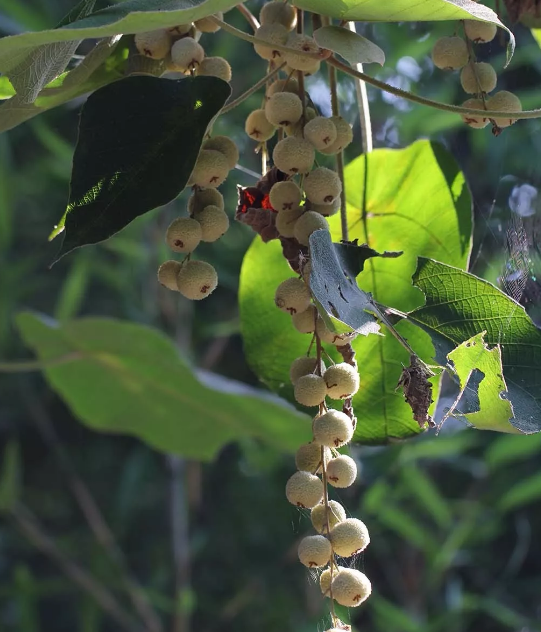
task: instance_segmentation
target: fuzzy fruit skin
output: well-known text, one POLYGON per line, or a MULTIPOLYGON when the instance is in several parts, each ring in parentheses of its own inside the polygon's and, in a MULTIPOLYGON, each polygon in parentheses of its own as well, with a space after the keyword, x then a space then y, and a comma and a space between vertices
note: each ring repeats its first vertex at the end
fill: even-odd
POLYGON ((262 25, 273 24, 280 24, 290 31, 294 28, 297 22, 297 17, 295 9, 290 4, 286 3, 282 0, 272 0, 274 1, 264 3, 259 15, 259 20, 262 25))
POLYGON ((344 346, 351 343, 351 341, 355 339, 357 335, 355 332, 338 334, 340 333, 333 332, 328 329, 324 321, 320 316, 316 323, 316 332, 322 341, 337 346, 337 347, 344 346))
POLYGON ((190 178, 195 185, 206 188, 216 188, 224 182, 229 172, 229 165, 226 156, 219 151, 207 149, 202 149, 200 152, 190 178))
POLYGON ((204 59, 204 50, 200 44, 190 37, 184 37, 174 43, 171 49, 171 58, 174 68, 182 72, 186 72, 189 69, 198 65, 204 59))
POLYGON ((297 380, 294 386, 294 397, 297 402, 304 406, 310 407, 317 406, 324 401, 326 393, 326 386, 323 378, 314 374, 310 374, 301 377, 297 380))
POLYGON ((314 305, 310 305, 308 309, 303 312, 298 313, 292 316, 292 323, 296 330, 300 333, 304 334, 313 333, 315 330, 315 325, 317 317, 317 309, 314 305))
POLYGON ((201 241, 209 243, 216 241, 225 234, 229 227, 229 219, 224 210, 214 205, 210 205, 194 215, 194 219, 200 224, 201 230, 201 241))
POLYGON ((302 117, 302 103, 298 95, 291 92, 277 92, 268 99, 265 105, 265 114, 269 122, 274 125, 284 127, 296 123, 302 117))
MULTIPOLYGON (((321 591, 324 596, 330 596, 328 595, 331 585, 331 572, 330 568, 326 568, 328 569, 323 570, 321 574, 319 579, 319 583, 321 591)), ((334 632, 334 628, 332 630, 328 630, 325 632, 334 632)))
POLYGON ((284 58, 290 68, 296 70, 305 71, 313 69, 318 60, 312 57, 305 57, 302 53, 319 53, 320 49, 315 40, 310 36, 299 34, 295 32, 290 34, 286 42, 288 47, 299 51, 301 54, 289 53, 283 53, 284 58))
POLYGON ((326 155, 335 155, 347 147, 353 141, 353 130, 347 121, 342 116, 334 116, 329 118, 335 126, 337 133, 337 138, 333 143, 325 148, 320 150, 320 152, 326 155))
POLYGON ((176 39, 181 36, 189 33, 192 28, 194 28, 193 23, 183 24, 174 26, 167 29, 171 36, 176 39))
POLYGON ((302 199, 302 194, 301 190, 295 182, 289 180, 275 183, 270 190, 269 197, 271 205, 278 213, 285 210, 291 210, 298 207, 302 199))
POLYGON ((234 169, 239 159, 239 151, 235 143, 227 136, 215 136, 204 141, 202 145, 202 149, 212 149, 221 152, 227 158, 229 169, 234 169))
POLYGON ((315 418, 313 422, 313 432, 315 440, 325 446, 332 448, 338 448, 346 444, 352 439, 354 430, 352 421, 345 413, 332 409, 320 416, 315 418))
POLYGON ((342 557, 349 557, 362 551, 367 547, 370 542, 370 538, 368 530, 365 524, 360 520, 353 518, 349 518, 339 523, 331 530, 330 539, 335 553, 342 557))
MULTIPOLYGON (((489 110, 517 112, 522 111, 522 105, 518 97, 509 91, 499 91, 489 98, 486 105, 489 110)), ((507 127, 515 123, 517 119, 507 118, 496 118, 494 121, 498 127, 503 128, 507 127)))
POLYGON ((303 139, 304 137, 304 125, 308 122, 316 118, 317 114, 313 107, 305 107, 305 116, 298 121, 294 124, 288 125, 284 127, 287 136, 292 136, 303 139))
POLYGON ((302 471, 298 471, 290 477, 286 485, 286 496, 288 501, 294 505, 303 508, 311 508, 320 502, 323 497, 323 484, 320 478, 308 472, 302 471))
POLYGON ((259 56, 268 61, 281 61, 283 53, 278 50, 273 48, 272 44, 278 44, 285 45, 287 41, 289 33, 288 29, 280 24, 274 23, 272 24, 262 25, 255 31, 254 36, 269 43, 268 45, 258 43, 254 44, 254 50, 259 56))
POLYGON ((346 488, 351 486, 355 481, 357 477, 357 466, 354 460, 345 454, 330 460, 327 469, 327 479, 329 484, 337 488, 346 488))
POLYGON ((276 290, 275 297, 275 303, 277 307, 283 311, 287 312, 291 315, 305 311, 309 307, 311 299, 310 291, 304 282, 296 277, 292 277, 282 282, 276 290))
POLYGON ((332 548, 330 542, 325 536, 320 535, 306 536, 300 543, 298 549, 298 556, 301 563, 309 568, 316 568, 324 566, 328 563, 332 554, 332 548))
POLYGON ((464 67, 460 74, 460 79, 461 85, 464 91, 469 94, 476 94, 480 92, 489 93, 496 87, 497 81, 497 75, 491 64, 484 62, 477 62, 472 65, 469 64, 464 67))
POLYGON ((218 279, 216 271, 212 265, 203 261, 187 261, 182 266, 177 277, 177 286, 180 293, 187 298, 191 300, 200 300, 210 295, 216 288, 218 283, 218 279))
POLYGON ((259 142, 263 142, 273 137, 277 128, 268 121, 265 114, 265 110, 261 109, 256 109, 249 114, 245 123, 245 131, 250 138, 259 142))
POLYGON ((291 175, 307 173, 311 170, 315 159, 315 150, 312 144, 303 139, 290 136, 279 141, 276 145, 273 151, 273 160, 276 167, 281 171, 287 174, 291 175))
POLYGON ((340 363, 328 368, 323 377, 328 388, 327 395, 333 399, 346 399, 354 394, 359 390, 360 382, 359 374, 356 368, 346 363, 340 363))
POLYGON ((461 68, 467 64, 469 57, 467 46, 464 40, 459 37, 454 36, 452 37, 443 37, 437 40, 432 51, 432 59, 435 66, 443 70, 456 70, 461 68))
POLYGON ((312 202, 316 204, 331 204, 339 197, 342 190, 342 184, 337 173, 334 171, 325 167, 319 167, 309 173, 304 182, 304 188, 307 198, 312 202))
POLYGON ((214 56, 216 57, 206 57, 200 62, 196 70, 196 76, 215 76, 227 82, 230 82, 232 78, 232 70, 230 64, 222 57, 214 56))
POLYGON ((309 122, 307 122, 304 128, 304 136, 308 141, 312 143, 317 150, 328 148, 337 140, 337 131, 334 122, 329 118, 321 116, 317 116, 309 122))
MULTIPOLYGON (((317 359, 304 356, 296 358, 291 365, 289 375, 293 386, 299 378, 305 375, 315 372, 317 364, 317 359)), ((322 360, 320 362, 320 371, 322 374, 325 370, 325 366, 322 360)))
POLYGON ((158 30, 140 33, 135 34, 134 39, 135 46, 140 54, 158 60, 164 59, 168 54, 171 48, 171 42, 172 42, 170 33, 164 29, 158 29, 158 30))
POLYGON ((223 209, 225 205, 223 196, 217 189, 211 188, 193 191, 188 201, 188 212, 192 215, 204 209, 206 206, 213 205, 223 209))
POLYGON ((333 598, 341 605, 348 607, 354 607, 358 606, 366 600, 370 595, 372 590, 370 581, 365 574, 355 569, 349 569, 345 568, 340 570, 333 578, 332 583, 332 590, 333 598))
POLYGON ((179 262, 172 260, 170 260, 165 262, 159 267, 157 275, 159 283, 163 286, 172 291, 178 291, 177 282, 177 276, 181 266, 179 262))
MULTIPOLYGON (((221 26, 213 22, 213 21, 206 17, 201 19, 194 22, 195 27, 200 31, 204 33, 214 33, 220 30, 221 26)), ((213 16, 223 21, 223 12, 219 12, 213 15, 213 16)))
POLYGON ((322 463, 321 452, 323 448, 325 461, 327 463, 331 458, 332 453, 329 448, 325 447, 313 441, 309 443, 301 445, 298 449, 295 456, 296 467, 300 471, 307 471, 314 474, 321 468, 321 461, 322 463))
POLYGON ((193 252, 200 242, 202 238, 201 226, 193 218, 183 217, 172 221, 166 232, 165 241, 169 248, 175 252, 182 253, 189 253, 193 252))
POLYGON ((329 226, 327 220, 321 215, 313 211, 308 211, 303 213, 296 222, 294 228, 294 237, 303 245, 308 246, 310 237, 316 230, 325 230, 329 231, 329 226))
POLYGON ((303 213, 304 211, 303 207, 298 207, 291 210, 286 210, 278 212, 275 221, 276 228, 281 236, 290 238, 294 237, 294 231, 296 222, 303 213))
MULTIPOLYGON (((317 532, 321 534, 327 533, 327 514, 325 504, 319 504, 312 508, 311 515, 312 524, 317 532)), ((346 513, 344 507, 336 501, 330 499, 329 504, 329 510, 330 510, 328 522, 331 530, 340 522, 346 520, 346 513)))
POLYGON ((337 198, 333 203, 329 204, 315 204, 311 203, 310 210, 318 213, 325 217, 329 217, 334 215, 339 212, 340 208, 341 202, 340 198, 337 198))
POLYGON ((270 84, 266 92, 266 99, 270 98, 274 94, 278 92, 289 92, 294 93, 298 95, 299 91, 299 86, 298 82, 293 76, 288 79, 279 79, 270 84))
MULTIPOLYGON (((470 114, 462 114, 461 117, 464 122, 469 126, 475 129, 482 129, 486 127, 490 122, 488 118, 480 113, 480 115, 478 116, 470 114)), ((478 109, 483 113, 485 109, 482 99, 469 99, 462 103, 462 107, 465 107, 478 109)))
POLYGON ((495 24, 473 20, 464 20, 464 30, 467 37, 469 39, 475 43, 487 43, 493 40, 497 33, 497 28, 495 24))

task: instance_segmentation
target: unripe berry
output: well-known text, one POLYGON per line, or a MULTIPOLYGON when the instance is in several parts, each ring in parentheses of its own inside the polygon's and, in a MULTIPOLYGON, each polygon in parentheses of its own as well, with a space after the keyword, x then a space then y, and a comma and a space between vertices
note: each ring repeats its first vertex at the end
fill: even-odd
MULTIPOLYGON (((321 574, 319 580, 320 587, 321 591, 324 596, 331 596, 328 594, 331 586, 331 572, 330 568, 326 568, 321 574)), ((339 632, 334 628, 326 631, 327 632, 339 632)), ((334 574, 336 574, 337 570, 334 570, 334 574)))
POLYGON ((357 467, 355 461, 350 457, 346 455, 342 455, 330 460, 327 467, 327 481, 333 486, 337 488, 346 488, 351 486, 355 482, 357 475, 357 467))
MULTIPOLYGON (((297 50, 301 53, 319 53, 320 49, 313 37, 294 32, 289 34, 287 41, 287 47, 297 50)), ((291 69, 304 71, 309 70, 313 70, 315 64, 319 60, 299 54, 289 53, 282 53, 285 60, 291 69)))
POLYGON ((171 35, 175 39, 190 32, 193 27, 193 22, 188 24, 183 24, 170 27, 167 30, 171 35))
POLYGON ((193 192, 188 200, 188 212, 192 215, 202 210, 207 206, 214 205, 224 210, 224 199, 222 194, 217 189, 209 188, 210 189, 196 190, 193 192))
POLYGON ((476 43, 486 43, 491 41, 495 38, 497 31, 496 24, 474 20, 464 20, 464 28, 467 38, 476 43))
MULTIPOLYGON (((475 129, 482 129, 489 124, 489 119, 481 113, 479 115, 467 114, 461 114, 462 120, 469 126, 475 129)), ((472 108, 481 110, 482 112, 486 109, 484 104, 481 99, 467 99, 462 105, 462 107, 472 108)))
MULTIPOLYGON (((316 372, 317 363, 317 359, 303 356, 294 360, 291 365, 289 375, 293 386, 300 377, 316 372)), ((325 370, 325 365, 323 361, 320 361, 320 371, 322 374, 325 370)))
POLYGON ((265 114, 269 122, 278 126, 286 126, 296 123, 302 117, 302 103, 298 95, 290 92, 277 92, 268 99, 265 105, 265 114))
POLYGON ((336 346, 337 347, 344 346, 351 343, 357 336, 357 332, 341 333, 333 332, 329 330, 323 319, 319 315, 316 325, 316 332, 322 341, 336 346))
POLYGON ((279 212, 286 210, 291 210, 298 207, 302 199, 302 192, 296 183, 290 180, 275 183, 272 187, 270 191, 269 197, 272 208, 279 212))
POLYGON ((177 287, 181 294, 187 298, 193 300, 200 300, 210 295, 218 285, 218 279, 216 271, 212 265, 203 261, 187 261, 182 266, 177 277, 177 287))
POLYGON ((341 570, 333 576, 332 585, 332 594, 334 599, 341 605, 348 607, 354 607, 358 606, 370 596, 372 590, 370 581, 365 574, 355 569, 350 569, 346 568, 341 570))
MULTIPOLYGON (((321 65, 321 61, 317 59, 311 59, 312 64, 307 66, 301 71, 304 76, 308 76, 316 74, 319 72, 321 65)), ((299 72, 295 68, 290 67, 287 63, 283 70, 286 74, 290 74, 294 72, 299 72)))
POLYGON ((469 55, 466 43, 462 38, 454 36, 452 37, 443 37, 437 40, 432 51, 432 59, 435 66, 443 70, 455 70, 464 67, 469 60, 469 55))
POLYGON ((282 0, 273 0, 273 1, 265 3, 260 11, 259 20, 262 25, 273 24, 277 23, 283 25, 290 32, 295 26, 297 21, 295 8, 282 0))
POLYGON ((298 332, 304 334, 313 333, 315 330, 315 325, 318 313, 316 308, 314 305, 310 305, 306 311, 292 315, 292 324, 298 332))
POLYGON ((299 91, 299 86, 297 81, 294 77, 290 77, 287 79, 280 79, 273 82, 267 89, 266 93, 266 97, 269 98, 274 94, 278 92, 289 92, 294 93, 298 95, 299 91))
POLYGON ((289 502, 294 505, 303 508, 311 508, 319 503, 323 496, 323 484, 320 478, 306 471, 298 471, 290 477, 286 485, 286 496, 289 502))
POLYGON ((317 204, 311 203, 310 210, 318 213, 325 217, 328 217, 334 215, 339 212, 341 204, 341 200, 339 196, 335 201, 330 204, 317 204))
POLYGON ((306 107, 305 111, 305 115, 295 123, 290 125, 285 126, 285 131, 288 136, 293 136, 299 138, 304 138, 304 127, 306 123, 312 120, 318 116, 314 108, 310 107, 306 107))
POLYGON ((310 201, 316 204, 331 204, 339 197, 342 190, 342 184, 338 174, 334 171, 325 167, 319 167, 309 173, 304 182, 304 190, 307 197, 310 201))
MULTIPOLYGON (((204 33, 213 33, 219 31, 221 27, 220 25, 214 22, 207 17, 201 19, 194 22, 194 24, 198 30, 204 33)), ((223 21, 223 12, 219 12, 214 14, 214 18, 215 17, 223 21)))
POLYGON ((331 530, 330 539, 335 553, 342 557, 348 557, 361 552, 367 547, 370 542, 370 538, 368 530, 366 526, 360 519, 350 518, 339 523, 331 530))
POLYGON ((337 137, 337 131, 334 122, 329 118, 321 116, 318 116, 306 123, 304 130, 304 136, 308 141, 312 143, 317 150, 328 148, 330 146, 334 143, 337 137))
POLYGON ((322 377, 314 374, 309 374, 299 378, 294 385, 294 396, 296 401, 301 404, 308 407, 318 406, 322 402, 324 401, 326 393, 326 386, 322 377))
POLYGON ((460 74, 460 80, 463 90, 469 94, 477 94, 481 92, 487 93, 492 91, 496 87, 497 81, 497 75, 491 64, 484 62, 478 62, 473 64, 469 64, 463 68, 460 74))
POLYGON ((331 452, 328 447, 324 447, 313 441, 309 443, 301 445, 297 451, 295 457, 296 466, 299 471, 307 471, 313 474, 320 470, 322 462, 321 454, 323 449, 324 456, 326 464, 331 458, 331 452))
POLYGON ((254 140, 261 142, 268 140, 275 134, 276 127, 269 122, 266 117, 264 109, 256 109, 249 114, 245 123, 245 130, 248 136, 254 140))
POLYGON ((184 253, 188 253, 193 252, 200 242, 202 237, 201 227, 198 222, 191 218, 184 217, 173 220, 166 231, 165 241, 169 248, 175 252, 184 253))
POLYGON ((254 50, 259 56, 268 61, 277 60, 281 60, 283 53, 277 49, 273 48, 272 44, 278 44, 285 45, 289 34, 288 29, 279 23, 261 25, 255 32, 254 36, 261 40, 268 42, 268 44, 258 43, 254 44, 254 50))
POLYGON ((275 226, 280 235, 287 238, 291 238, 294 237, 294 231, 296 222, 304 212, 304 207, 298 207, 288 210, 280 211, 277 215, 275 221, 275 226))
POLYGON ((194 215, 194 221, 197 220, 201 228, 201 240, 205 242, 213 242, 217 240, 225 234, 229 227, 229 219, 224 210, 214 205, 209 205, 194 215))
POLYGON ((179 71, 184 72, 198 65, 204 59, 204 50, 200 44, 190 37, 184 37, 174 43, 171 49, 171 59, 173 67, 179 71))
MULTIPOLYGON (((522 111, 522 106, 518 97, 509 91, 499 91, 489 98, 486 104, 488 110, 516 112, 522 111)), ((507 127, 515 123, 517 119, 507 118, 498 118, 494 120, 497 126, 501 128, 507 127)))
POLYGON ((326 155, 334 155, 345 149, 353 140, 353 132, 351 127, 347 121, 340 116, 334 116, 329 119, 334 123, 337 133, 337 139, 329 146, 320 150, 320 152, 326 155))
POLYGON ((329 508, 328 519, 327 516, 327 509, 325 504, 319 504, 312 508, 311 515, 312 524, 316 531, 321 534, 327 533, 327 521, 329 528, 331 530, 340 522, 346 520, 346 513, 344 507, 336 501, 330 499, 329 504, 329 508))
POLYGON ((157 275, 159 283, 170 290, 178 291, 177 282, 177 276, 181 266, 181 265, 178 261, 170 260, 165 262, 159 267, 157 275))
POLYGON ((202 60, 196 70, 196 76, 215 76, 227 82, 230 82, 232 77, 232 70, 230 65, 227 60, 222 57, 214 56, 216 57, 207 57, 202 60))
POLYGON ((325 446, 333 448, 338 448, 349 442, 353 436, 353 425, 352 421, 345 413, 332 409, 313 420, 313 432, 315 440, 325 446))
POLYGON ((315 150, 312 144, 303 139, 290 136, 279 141, 276 145, 273 151, 273 160, 276 167, 281 171, 287 174, 291 175, 308 173, 312 168, 315 158, 315 150))
POLYGON ((209 149, 219 151, 227 158, 229 169, 234 169, 239 159, 239 151, 235 143, 227 136, 216 136, 206 140, 202 145, 202 149, 209 149))
POLYGON ((309 289, 303 281, 295 277, 284 280, 277 288, 275 295, 275 303, 278 308, 292 315, 296 313, 305 311, 309 306, 311 301, 311 297, 309 289))
POLYGON ((327 394, 333 399, 345 399, 352 396, 358 391, 360 383, 359 374, 356 368, 346 363, 340 363, 328 368, 323 377, 326 383, 328 389, 327 394))
POLYGON ((298 549, 298 557, 302 564, 310 568, 315 568, 325 566, 330 560, 332 553, 332 548, 328 539, 321 535, 306 536, 300 543, 298 549))
POLYGON ((307 211, 301 215, 295 224, 294 229, 294 236, 302 245, 309 246, 309 238, 311 234, 317 230, 329 230, 329 226, 327 221, 321 214, 311 211, 307 211))
POLYGON ((206 188, 215 188, 221 185, 225 180, 229 172, 229 166, 227 158, 220 151, 207 149, 202 149, 199 154, 197 160, 190 178, 194 184, 206 188))
POLYGON ((171 48, 171 35, 167 30, 163 29, 135 34, 134 39, 135 46, 140 54, 158 60, 165 59, 171 48))

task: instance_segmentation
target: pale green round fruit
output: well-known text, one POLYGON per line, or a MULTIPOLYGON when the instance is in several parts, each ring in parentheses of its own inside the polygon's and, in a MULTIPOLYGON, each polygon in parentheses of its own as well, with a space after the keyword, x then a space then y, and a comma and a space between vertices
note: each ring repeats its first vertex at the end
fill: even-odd
POLYGON ((304 116, 295 123, 284 127, 287 136, 295 136, 293 137, 304 139, 304 127, 306 123, 316 118, 317 114, 314 108, 306 106, 304 116))
POLYGON ((239 151, 235 143, 228 137, 223 135, 221 136, 215 136, 204 141, 202 145, 202 149, 209 149, 219 151, 227 158, 229 169, 234 169, 239 159, 239 151))
POLYGON ((313 432, 314 438, 318 443, 331 448, 338 448, 346 444, 352 439, 354 430, 352 421, 345 413, 332 409, 327 412, 315 418, 313 422, 313 432))
POLYGON ((299 85, 297 79, 292 76, 287 79, 279 79, 270 84, 267 89, 266 94, 267 99, 277 92, 289 92, 294 93, 298 95, 299 91, 299 85))
MULTIPOLYGON (((221 26, 207 17, 201 19, 194 22, 195 27, 200 31, 204 33, 214 33, 220 30, 221 26)), ((223 21, 223 12, 218 12, 213 16, 222 21, 223 21)))
POLYGON ((270 2, 266 2, 261 9, 259 16, 259 20, 262 25, 273 24, 280 24, 290 31, 295 27, 297 21, 296 10, 292 5, 281 0, 273 0, 270 2))
POLYGON ((464 27, 465 33, 468 39, 475 43, 487 43, 493 40, 497 33, 497 27, 494 23, 483 22, 475 20, 464 20, 464 27))
MULTIPOLYGON (((312 373, 316 373, 317 359, 304 356, 297 358, 292 362, 289 373, 290 379, 293 385, 294 385, 299 378, 312 373)), ((320 364, 320 373, 323 374, 325 370, 325 364, 321 359, 320 364)))
POLYGON ((268 61, 272 61, 281 62, 283 53, 279 50, 273 47, 273 44, 285 45, 287 41, 289 33, 288 29, 281 24, 275 23, 260 26, 253 35, 267 44, 259 43, 254 44, 254 50, 260 57, 268 61))
MULTIPOLYGON (((331 572, 330 568, 326 568, 328 569, 323 570, 320 576, 319 581, 321 591, 324 596, 330 596, 329 592, 331 585, 331 572)), ((335 628, 332 629, 325 632, 334 632, 335 628)), ((334 573, 335 575, 337 571, 335 569, 334 573)))
POLYGON ((134 39, 135 46, 140 54, 153 59, 160 60, 165 58, 168 54, 171 48, 172 41, 170 33, 165 29, 159 29, 157 30, 135 34, 134 39))
POLYGON ((310 210, 318 213, 325 217, 329 217, 334 215, 339 212, 341 204, 341 200, 339 196, 333 203, 329 204, 315 204, 311 203, 310 210))
POLYGON ((182 265, 177 277, 177 286, 180 293, 187 298, 191 300, 200 300, 210 295, 216 288, 218 283, 218 279, 216 271, 212 265, 203 261, 185 261, 182 265))
POLYGON ((274 125, 284 127, 295 123, 300 120, 303 111, 301 99, 295 94, 291 92, 276 92, 266 101, 265 108, 265 114, 268 121, 274 125))
POLYGON ((308 246, 310 237, 316 230, 330 230, 327 220, 321 215, 313 211, 307 211, 302 214, 295 223, 294 230, 294 237, 303 245, 308 246))
POLYGON ((454 36, 452 37, 442 37, 435 42, 432 52, 432 59, 435 66, 443 70, 456 70, 461 68, 467 64, 469 59, 469 55, 466 43, 462 38, 454 36))
POLYGON ((313 441, 309 443, 301 445, 298 449, 295 456, 295 460, 298 471, 307 471, 315 475, 321 468, 322 462, 322 449, 326 463, 331 459, 332 454, 329 448, 322 446, 316 442, 313 441))
POLYGON ((347 121, 342 116, 333 116, 328 120, 331 120, 335 126, 337 133, 336 140, 328 146, 319 150, 322 153, 326 155, 334 155, 345 149, 353 140, 353 130, 347 121))
POLYGON ((232 70, 230 65, 227 60, 222 57, 214 56, 216 57, 206 57, 200 62, 196 69, 196 76, 212 76, 217 77, 227 82, 230 82, 232 78, 232 70))
POLYGON ((324 401, 326 394, 326 386, 322 377, 314 374, 309 374, 299 378, 294 385, 294 394, 295 400, 303 406, 312 407, 317 406, 324 401))
POLYGON ((194 28, 193 22, 188 24, 183 24, 170 27, 167 30, 175 40, 184 35, 188 34, 192 28, 194 28))
POLYGON ((295 209, 299 206, 302 199, 302 192, 298 185, 293 180, 287 180, 275 183, 270 190, 269 197, 272 208, 278 212, 295 209))
POLYGON ((315 150, 312 144, 303 139, 290 136, 279 141, 276 145, 273 151, 273 160, 276 167, 281 171, 287 174, 292 175, 308 173, 312 168, 315 158, 315 150))
POLYGON ((304 136, 308 141, 312 143, 317 150, 325 149, 331 146, 337 140, 337 132, 335 124, 331 118, 321 116, 317 116, 305 124, 304 129, 304 136))
POLYGON ((190 69, 194 68, 204 59, 204 50, 200 44, 190 37, 185 37, 176 41, 171 48, 171 61, 173 68, 181 72, 185 72, 190 69))
POLYGON ((341 333, 333 332, 328 328, 323 319, 319 315, 316 325, 316 332, 322 342, 325 342, 333 345, 337 347, 344 346, 351 343, 357 336, 357 332, 341 333))
POLYGON ((312 71, 319 60, 312 57, 307 57, 301 53, 319 53, 320 49, 314 38, 307 35, 291 32, 286 43, 289 48, 299 51, 299 53, 283 53, 283 58, 291 69, 303 71, 312 71))
POLYGON ((339 523, 331 530, 330 537, 334 552, 338 555, 346 558, 361 552, 367 547, 370 542, 370 538, 368 530, 366 526, 360 519, 350 518, 339 523))
POLYGON ((461 114, 462 120, 469 126, 475 129, 484 129, 490 122, 488 118, 482 114, 486 109, 482 99, 473 98, 465 101, 462 105, 462 107, 477 109, 481 111, 479 115, 467 114, 461 114))
POLYGON ((295 277, 292 277, 282 282, 275 291, 275 305, 283 311, 291 315, 305 311, 310 306, 311 300, 310 290, 303 281, 295 277))
POLYGON ((327 509, 325 504, 319 504, 312 508, 311 515, 312 524, 318 533, 323 534, 328 532, 327 523, 331 530, 340 522, 346 520, 346 513, 344 507, 336 501, 330 499, 329 504, 329 514, 327 520, 327 509))
POLYGON ((174 291, 178 291, 177 282, 177 276, 181 266, 181 265, 178 261, 170 260, 165 262, 159 267, 157 275, 160 284, 170 290, 174 291))
POLYGON ((188 201, 188 212, 192 215, 202 210, 207 206, 213 205, 217 206, 223 210, 225 205, 223 196, 217 189, 211 188, 206 189, 198 189, 193 191, 188 201))
POLYGON ((492 91, 496 87, 497 81, 497 75, 491 64, 484 62, 478 62, 466 65, 461 71, 460 76, 461 85, 464 91, 469 94, 488 93, 492 91))
POLYGON ((341 455, 330 460, 327 466, 327 479, 330 485, 337 488, 346 488, 351 486, 355 481, 357 477, 357 466, 354 460, 350 457, 346 455, 341 455))
MULTIPOLYGON (((509 91, 499 91, 489 98, 486 104, 487 110, 500 111, 518 112, 522 111, 522 105, 519 98, 509 91)), ((499 128, 505 128, 515 123, 517 119, 499 117, 493 120, 499 128)))
POLYGON ((256 109, 249 114, 245 123, 245 131, 250 138, 259 142, 263 142, 272 138, 276 131, 276 127, 268 121, 265 114, 265 110, 261 109, 256 109))
POLYGON ((165 239, 166 243, 171 250, 180 253, 189 253, 193 252, 200 242, 202 238, 202 234, 201 227, 198 222, 191 218, 185 217, 174 219, 167 229, 165 239))
POLYGON ((295 225, 300 216, 304 213, 304 207, 297 207, 290 210, 285 210, 278 212, 275 221, 275 225, 276 229, 282 237, 290 238, 294 237, 295 225))
POLYGON ((229 164, 225 155, 219 151, 208 149, 202 149, 199 153, 195 166, 190 177, 195 185, 205 188, 216 188, 224 182, 229 172, 229 164))
POLYGON ((200 224, 201 230, 201 241, 210 243, 216 241, 225 234, 229 227, 229 219, 225 211, 217 206, 211 205, 205 208, 194 215, 194 219, 200 224))
POLYGON ((323 497, 323 484, 320 478, 306 471, 298 471, 290 477, 286 485, 286 496, 288 501, 295 506, 303 508, 311 508, 320 502, 323 497))
POLYGON ((330 560, 332 553, 332 548, 330 542, 325 536, 319 535, 314 535, 312 536, 308 536, 302 539, 298 548, 298 557, 302 564, 310 568, 316 568, 325 566, 330 560))
POLYGON ((350 397, 356 393, 359 389, 360 381, 358 370, 354 367, 344 362, 329 367, 323 376, 327 386, 327 395, 333 399, 345 399, 350 397))
POLYGON ((306 334, 313 333, 315 330, 315 325, 318 313, 316 308, 314 305, 310 305, 304 312, 297 313, 292 316, 292 324, 299 333, 306 334))
POLYGON ((342 190, 342 184, 338 174, 334 171, 325 167, 319 167, 310 172, 304 181, 304 190, 307 197, 313 204, 331 204, 338 199, 342 190))
POLYGON ((333 578, 332 583, 332 594, 334 599, 341 605, 348 607, 354 607, 358 606, 366 600, 370 595, 372 590, 370 581, 365 574, 355 569, 344 568, 339 570, 333 578))

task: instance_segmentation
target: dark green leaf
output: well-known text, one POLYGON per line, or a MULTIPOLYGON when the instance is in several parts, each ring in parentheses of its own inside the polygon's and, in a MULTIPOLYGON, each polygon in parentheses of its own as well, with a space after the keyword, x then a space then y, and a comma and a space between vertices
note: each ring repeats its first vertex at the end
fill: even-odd
POLYGON ((5 447, 1 459, 0 486, 0 512, 7 512, 19 498, 21 482, 21 465, 19 443, 12 439, 5 447))
POLYGON ((319 46, 337 53, 351 64, 364 63, 376 63, 383 65, 385 61, 385 53, 381 48, 371 41, 362 36, 343 27, 335 26, 325 26, 316 30, 313 35, 319 46))
POLYGON ((515 483, 499 500, 498 506, 501 510, 506 511, 514 510, 518 508, 541 499, 541 471, 525 479, 515 483))
POLYGON ((103 241, 119 231, 137 217, 174 199, 184 188, 193 168, 208 124, 222 107, 230 93, 229 84, 215 77, 188 77, 177 80, 162 79, 148 76, 134 76, 114 83, 101 89, 90 96, 82 110, 78 141, 74 156, 69 201, 66 212, 53 236, 64 230, 65 236, 58 258, 78 247, 103 241))
POLYGON ((102 318, 85 318, 60 325, 25 312, 17 318, 18 326, 25 341, 44 362, 58 359, 43 370, 51 386, 66 402, 80 420, 95 430, 133 435, 162 451, 199 459, 211 459, 222 446, 243 437, 257 437, 280 449, 293 450, 310 437, 310 427, 307 418, 268 396, 241 384, 212 375, 205 375, 203 384, 182 361, 174 345, 158 331, 139 325, 102 318))

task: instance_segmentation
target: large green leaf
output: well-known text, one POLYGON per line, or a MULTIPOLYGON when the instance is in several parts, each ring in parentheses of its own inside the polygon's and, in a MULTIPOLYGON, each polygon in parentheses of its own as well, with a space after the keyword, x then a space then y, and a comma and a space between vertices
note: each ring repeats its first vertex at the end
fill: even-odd
POLYGON ((199 459, 211 459, 222 446, 229 442, 248 436, 257 437, 278 448, 292 451, 310 437, 310 426, 306 418, 266 396, 235 382, 230 382, 216 390, 201 382, 181 359, 175 346, 159 332, 144 326, 102 318, 85 318, 60 325, 30 313, 18 315, 17 323, 24 340, 46 365, 44 372, 49 384, 65 401, 80 420, 95 430, 133 435, 162 451, 199 459))
POLYGON ((234 0, 128 0, 96 12, 85 18, 78 20, 60 28, 5 37, 0 40, 0 72, 5 73, 23 62, 36 47, 46 44, 93 38, 101 38, 113 36, 120 33, 129 34, 188 23, 217 12, 226 10, 238 3, 234 0))
POLYGON ((185 186, 194 166, 204 135, 211 120, 220 110, 230 94, 230 87, 225 81, 211 76, 187 77, 176 81, 148 76, 132 76, 104 87, 90 96, 82 110, 79 128, 79 135, 74 157, 68 206, 65 214, 54 233, 65 232, 59 257, 78 247, 103 241, 122 229, 135 218, 174 199, 185 186))
MULTIPOLYGON (((466 267, 471 245, 471 200, 463 176, 454 160, 441 146, 423 140, 402 150, 378 150, 355 160, 346 167, 345 179, 350 237, 379 251, 405 251, 399 259, 375 257, 368 260, 357 280, 361 289, 372 293, 378 302, 406 311, 423 303, 423 296, 411 283, 411 276, 415 269, 417 255, 421 253, 438 253, 439 258, 466 267)), ((240 296, 241 321, 246 353, 251 366, 264 383, 287 398, 291 397, 288 373, 291 360, 307 352, 310 337, 301 335, 292 327, 289 316, 274 308, 273 298, 276 285, 293 274, 284 260, 278 242, 265 244, 256 239, 245 256, 241 273, 240 296)), ((353 402, 359 421, 354 440, 370 444, 382 443, 394 438, 405 438, 421 431, 401 393, 395 391, 404 365, 409 365, 409 354, 388 331, 384 336, 360 336, 353 342, 360 368, 361 388, 353 402)), ((434 351, 429 335, 404 320, 395 327, 423 359, 430 364, 434 351)), ((330 222, 334 241, 341 240, 339 216, 334 216, 330 222)))
POLYGON ((505 382, 507 386, 507 398, 513 407, 514 418, 510 419, 511 424, 521 431, 527 433, 541 431, 541 331, 537 328, 521 306, 490 283, 464 271, 430 259, 420 258, 418 268, 413 278, 414 282, 425 294, 427 304, 407 315, 414 322, 419 322, 430 332, 454 345, 458 345, 479 333, 486 331, 484 340, 489 346, 500 345, 505 382))

